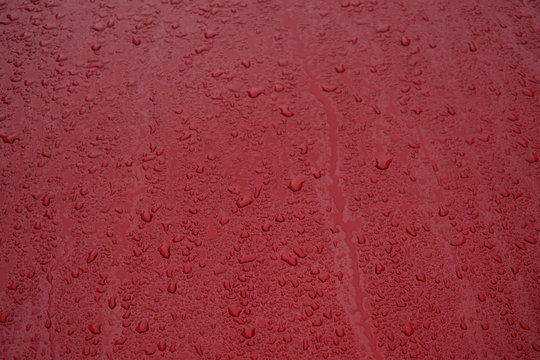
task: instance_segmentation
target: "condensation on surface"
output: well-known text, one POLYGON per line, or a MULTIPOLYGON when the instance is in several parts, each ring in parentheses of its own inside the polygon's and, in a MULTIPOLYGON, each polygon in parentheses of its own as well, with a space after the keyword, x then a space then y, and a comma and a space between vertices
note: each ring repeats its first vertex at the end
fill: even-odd
POLYGON ((535 1, 320 0, 258 1, 125 1, 0 1, 0 215, 0 359, 377 359, 534 359, 539 357, 539 212, 540 176, 539 39, 540 7, 535 1))

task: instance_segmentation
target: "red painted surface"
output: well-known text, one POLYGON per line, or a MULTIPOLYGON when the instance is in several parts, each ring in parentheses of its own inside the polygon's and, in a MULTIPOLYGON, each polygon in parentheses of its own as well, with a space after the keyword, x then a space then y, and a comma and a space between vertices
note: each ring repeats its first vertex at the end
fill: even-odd
POLYGON ((540 359, 539 254, 540 211, 539 4, 533 1, 389 1, 385 0, 297 1, 59 1, 0 1, 1 104, 0 359, 540 359))

